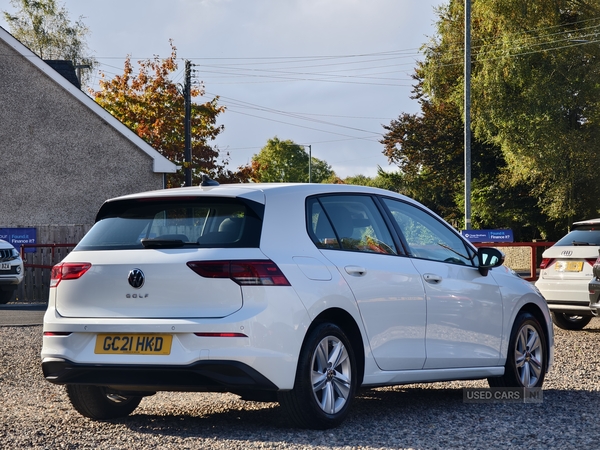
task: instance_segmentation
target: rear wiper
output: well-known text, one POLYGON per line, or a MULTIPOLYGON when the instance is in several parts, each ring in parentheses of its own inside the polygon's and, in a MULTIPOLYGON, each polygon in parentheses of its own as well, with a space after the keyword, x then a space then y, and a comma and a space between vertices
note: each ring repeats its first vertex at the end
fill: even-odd
POLYGON ((176 248, 183 247, 187 243, 182 240, 178 239, 155 239, 145 238, 141 240, 142 245, 146 248, 176 248))
POLYGON ((595 245, 588 242, 578 241, 573 241, 572 244, 574 246, 584 246, 595 245))

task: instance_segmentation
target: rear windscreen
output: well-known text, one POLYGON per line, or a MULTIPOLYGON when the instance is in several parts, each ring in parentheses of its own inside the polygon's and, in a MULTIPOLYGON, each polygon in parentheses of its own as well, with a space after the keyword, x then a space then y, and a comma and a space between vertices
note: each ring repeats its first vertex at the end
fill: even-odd
POLYGON ((229 247, 259 247, 262 218, 262 205, 241 199, 230 199, 197 197, 181 199, 144 199, 108 202, 100 210, 96 223, 74 250, 100 250, 195 247, 204 248, 229 247))
POLYGON ((557 246, 587 246, 585 245, 594 246, 600 246, 600 228, 597 226, 582 226, 570 232, 555 244, 557 246))

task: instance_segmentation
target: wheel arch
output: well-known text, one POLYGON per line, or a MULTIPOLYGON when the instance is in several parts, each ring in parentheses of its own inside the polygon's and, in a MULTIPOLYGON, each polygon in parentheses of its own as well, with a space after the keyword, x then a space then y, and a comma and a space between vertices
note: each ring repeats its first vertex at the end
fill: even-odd
POLYGON ((340 308, 333 308, 323 311, 314 319, 306 333, 305 338, 302 345, 304 345, 306 338, 315 327, 322 323, 332 323, 342 329, 350 341, 356 360, 357 365, 356 369, 357 377, 357 387, 361 386, 364 378, 365 362, 365 353, 363 339, 358 325, 352 316, 346 311, 340 308))
POLYGON ((546 340, 545 351, 545 356, 548 362, 547 371, 549 370, 552 363, 553 354, 552 353, 553 341, 552 337, 553 333, 553 324, 550 316, 546 317, 539 306, 534 303, 527 303, 523 305, 515 316, 515 318, 522 313, 529 313, 535 318, 546 331, 545 336, 546 340))

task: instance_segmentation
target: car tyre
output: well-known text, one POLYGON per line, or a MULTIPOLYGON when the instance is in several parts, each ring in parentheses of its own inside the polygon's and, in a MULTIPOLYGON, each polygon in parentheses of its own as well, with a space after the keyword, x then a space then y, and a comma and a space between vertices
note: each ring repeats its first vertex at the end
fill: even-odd
POLYGON ((547 368, 547 337, 544 329, 532 314, 525 312, 518 315, 513 325, 510 338, 504 376, 498 377, 489 377, 488 382, 491 387, 505 387, 538 388, 542 386, 547 368))
POLYGON ((4 291, 6 290, 0 290, 0 304, 7 304, 13 297, 15 291, 13 290, 4 291))
POLYGON ((125 417, 132 413, 140 403, 142 398, 141 396, 124 396, 111 392, 107 388, 99 386, 87 385, 68 384, 66 387, 67 394, 74 408, 82 415, 89 418, 97 420, 105 420, 125 417))
POLYGON ((553 312, 552 315, 554 324, 558 327, 565 330, 581 330, 592 320, 593 316, 589 315, 576 315, 564 313, 557 312, 553 312))
POLYGON ((294 389, 290 391, 279 392, 279 402, 292 422, 301 428, 320 429, 326 429, 338 426, 347 417, 357 386, 356 361, 354 353, 349 340, 339 327, 330 323, 322 323, 312 330, 305 341, 299 357, 294 389))

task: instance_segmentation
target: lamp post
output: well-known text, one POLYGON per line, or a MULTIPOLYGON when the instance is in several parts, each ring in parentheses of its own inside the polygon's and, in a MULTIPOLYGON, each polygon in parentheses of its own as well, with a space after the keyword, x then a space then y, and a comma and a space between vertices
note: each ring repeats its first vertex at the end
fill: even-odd
POLYGON ((309 181, 307 182, 311 183, 312 181, 312 149, 311 145, 302 145, 302 147, 308 147, 309 151, 309 162, 308 166, 309 174, 309 181))
POLYGON ((464 59, 464 162, 465 184, 464 188, 465 204, 465 222, 464 226, 465 230, 471 229, 471 144, 470 123, 471 119, 470 114, 470 92, 471 70, 471 0, 465 0, 465 33, 464 40, 465 44, 464 59))
POLYGON ((309 151, 309 183, 313 182, 312 181, 312 150, 311 145, 308 145, 309 151))

